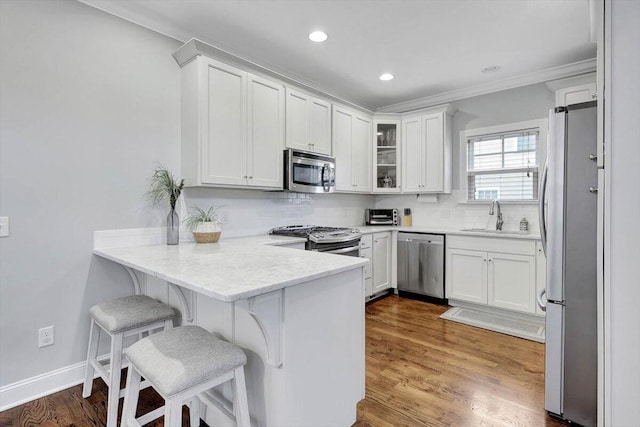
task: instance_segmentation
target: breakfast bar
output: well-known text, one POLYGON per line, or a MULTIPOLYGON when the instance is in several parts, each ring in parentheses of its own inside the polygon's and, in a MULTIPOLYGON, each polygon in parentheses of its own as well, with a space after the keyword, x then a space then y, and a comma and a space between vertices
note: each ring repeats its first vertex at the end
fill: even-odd
MULTIPOLYGON (((117 247, 95 247, 94 254, 125 266, 141 293, 173 303, 172 298, 177 297, 177 307, 182 311, 182 322, 197 324, 241 347, 247 355, 247 386, 252 425, 305 426, 332 425, 352 425, 356 420, 356 405, 364 396, 364 266, 368 263, 366 259, 293 249, 285 246, 295 245, 300 239, 270 236, 230 239, 212 244, 182 243, 178 245, 163 244, 117 247)), ((223 408, 228 407, 232 395, 230 387, 221 387, 212 391, 211 396, 223 408)), ((227 425, 226 418, 210 410, 199 415, 210 425, 227 425)))

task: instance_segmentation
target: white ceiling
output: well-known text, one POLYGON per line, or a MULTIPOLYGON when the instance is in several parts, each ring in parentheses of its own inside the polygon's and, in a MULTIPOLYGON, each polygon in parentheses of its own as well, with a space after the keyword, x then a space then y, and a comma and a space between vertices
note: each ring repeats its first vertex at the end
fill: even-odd
POLYGON ((590 16, 590 0, 197 0, 80 0, 183 41, 193 37, 344 99, 372 110, 421 98, 512 80, 544 70, 594 58, 597 46, 590 41, 590 23, 596 21, 590 16), (326 42, 318 44, 308 40, 308 32, 323 29, 330 36, 326 42), (384 72, 394 73, 395 80, 383 83, 377 77, 384 72), (482 74, 481 69, 495 65, 502 66, 498 72, 482 74))

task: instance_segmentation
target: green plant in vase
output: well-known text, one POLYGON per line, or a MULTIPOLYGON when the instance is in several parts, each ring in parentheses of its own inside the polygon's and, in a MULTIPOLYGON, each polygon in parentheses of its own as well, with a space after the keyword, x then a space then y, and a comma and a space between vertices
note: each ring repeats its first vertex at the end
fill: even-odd
POLYGON ((196 206, 192 206, 192 212, 184 221, 193 234, 194 238, 197 243, 214 243, 219 240, 221 233, 220 221, 217 212, 222 206, 215 207, 211 205, 206 211, 196 206))
POLYGON ((167 245, 174 245, 179 243, 179 228, 180 222, 179 217, 175 209, 176 204, 181 194, 184 184, 184 179, 179 180, 173 176, 166 166, 158 164, 150 180, 150 186, 148 196, 154 205, 168 198, 171 209, 167 218, 167 245))

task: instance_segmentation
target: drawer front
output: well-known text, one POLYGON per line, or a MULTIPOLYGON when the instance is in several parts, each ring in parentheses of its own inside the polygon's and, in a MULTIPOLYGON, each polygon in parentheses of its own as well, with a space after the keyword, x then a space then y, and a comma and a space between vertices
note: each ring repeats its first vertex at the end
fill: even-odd
POLYGON ((469 236, 447 235, 447 247, 450 248, 505 253, 535 256, 536 252, 535 240, 514 239, 501 237, 479 237, 469 236))

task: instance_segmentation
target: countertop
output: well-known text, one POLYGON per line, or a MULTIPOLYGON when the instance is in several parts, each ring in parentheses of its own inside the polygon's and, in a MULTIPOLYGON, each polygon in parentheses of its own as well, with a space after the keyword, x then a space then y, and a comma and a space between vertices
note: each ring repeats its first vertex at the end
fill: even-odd
POLYGON ((512 231, 508 230, 500 232, 467 231, 457 228, 418 226, 352 226, 358 229, 364 234, 369 234, 377 232, 392 231, 396 231, 420 233, 428 233, 439 234, 458 235, 482 237, 519 239, 532 240, 540 240, 540 235, 537 233, 521 233, 518 231, 512 231))
POLYGON ((305 239, 280 236, 261 235, 259 236, 223 239, 218 243, 204 244, 189 243, 136 246, 95 249, 94 254, 121 264, 136 270, 216 299, 226 302, 252 297, 319 278, 362 267, 368 263, 368 259, 314 252, 278 246, 306 241, 305 239))

